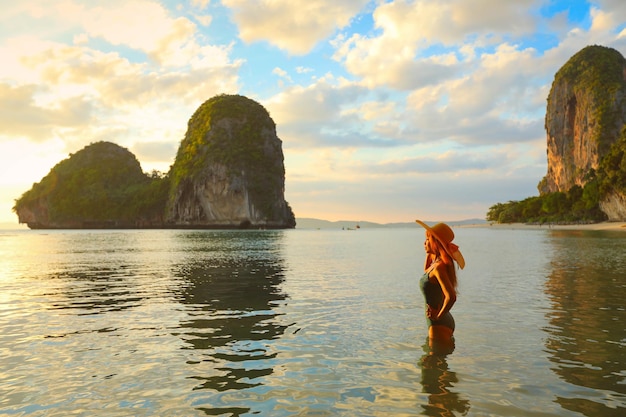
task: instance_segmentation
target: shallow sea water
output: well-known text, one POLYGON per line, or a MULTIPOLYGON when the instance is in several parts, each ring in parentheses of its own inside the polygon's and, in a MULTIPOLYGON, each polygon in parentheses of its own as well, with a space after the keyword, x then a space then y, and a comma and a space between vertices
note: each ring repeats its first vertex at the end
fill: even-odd
POLYGON ((101 415, 106 416, 420 416, 626 416, 626 233, 474 228, 454 229, 468 266, 459 273, 459 297, 452 311, 457 325, 455 350, 449 355, 432 354, 428 346, 422 299, 418 284, 423 262, 423 229, 239 231, 150 230, 132 231, 2 231, 0 240, 0 415, 25 416, 101 415))

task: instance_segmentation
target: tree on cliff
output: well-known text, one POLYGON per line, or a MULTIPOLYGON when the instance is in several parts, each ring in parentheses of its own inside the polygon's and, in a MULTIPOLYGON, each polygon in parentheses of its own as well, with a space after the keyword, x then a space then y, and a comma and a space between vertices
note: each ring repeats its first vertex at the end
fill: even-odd
POLYGON ((599 188, 599 192, 603 195, 613 192, 618 192, 626 195, 626 126, 623 127, 619 140, 612 145, 608 153, 605 155, 600 164, 598 177, 600 178, 599 188))
POLYGON ((126 149, 110 142, 97 142, 91 144, 54 166, 45 177, 17 200, 13 209, 18 214, 20 222, 27 223, 32 227, 80 227, 90 225, 99 226, 111 223, 115 226, 124 226, 135 225, 138 220, 147 216, 161 215, 167 194, 166 178, 144 174, 139 163, 134 155, 126 149))
POLYGON ((284 197, 285 170, 282 143, 276 135, 276 126, 266 109, 255 101, 240 95, 218 95, 204 102, 190 118, 187 131, 179 147, 175 161, 170 171, 171 189, 168 204, 168 222, 175 225, 224 226, 295 227, 295 217, 284 197))
POLYGON ((538 186, 540 196, 491 206, 486 219, 498 222, 599 221, 609 218, 617 220, 615 213, 626 212, 626 207, 615 210, 614 205, 626 200, 626 159, 624 155, 626 148, 624 127, 626 123, 626 59, 615 49, 595 45, 586 47, 577 53, 556 73, 548 99, 545 121, 547 136, 548 171, 538 186))

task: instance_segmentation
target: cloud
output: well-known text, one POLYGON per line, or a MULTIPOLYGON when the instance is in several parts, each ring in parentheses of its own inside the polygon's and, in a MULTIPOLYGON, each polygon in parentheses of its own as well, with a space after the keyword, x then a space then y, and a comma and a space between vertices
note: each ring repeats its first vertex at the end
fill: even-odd
POLYGON ((505 34, 519 35, 531 33, 535 27, 535 22, 529 10, 538 3, 534 0, 520 0, 513 2, 495 2, 491 0, 480 0, 469 2, 463 0, 431 1, 418 1, 397 0, 387 3, 381 3, 373 15, 376 26, 383 31, 383 37, 392 40, 405 40, 410 44, 418 42, 423 42, 427 44, 440 43, 447 45, 459 44, 468 40, 469 36, 491 36, 495 34, 505 34))
MULTIPOLYGON (((69 151, 74 151, 95 140, 109 140, 125 145, 141 140, 168 139, 178 142, 193 111, 205 100, 220 93, 231 93, 239 90, 239 70, 243 60, 231 60, 231 45, 200 45, 195 35, 183 34, 187 41, 181 48, 188 48, 189 58, 176 63, 177 67, 160 65, 143 57, 138 58, 123 48, 113 49, 92 43, 93 36, 99 36, 117 42, 104 23, 114 18, 116 13, 130 11, 124 3, 111 2, 113 9, 104 12, 96 19, 101 19, 89 31, 89 37, 83 32, 71 38, 80 42, 75 44, 19 34, 2 39, 0 54, 4 65, 0 67, 0 78, 8 82, 0 85, 1 131, 3 135, 27 138, 39 142, 63 138, 69 151)), ((67 1, 36 9, 36 3, 30 3, 28 8, 15 9, 14 14, 27 22, 35 15, 40 19, 59 19, 77 30, 87 25, 88 17, 100 10, 67 1), (79 16, 87 19, 78 24, 79 16)), ((145 20, 153 24, 166 24, 175 20, 167 16, 160 5, 147 5, 141 2, 133 2, 128 5, 146 6, 145 20)), ((119 43, 147 49, 158 46, 160 37, 156 35, 150 42, 148 37, 137 40, 121 37, 119 43)), ((49 27, 50 38, 55 38, 56 23, 49 27)), ((137 24, 147 31, 150 25, 137 24)))
POLYGON ((286 71, 278 67, 276 67, 272 70, 272 74, 274 74, 283 79, 289 82, 293 82, 293 81, 286 71))
POLYGON ((0 83, 0 135, 7 136, 23 137, 38 142, 45 141, 56 135, 65 128, 71 127, 75 128, 87 125, 91 120, 93 110, 90 102, 83 97, 73 97, 55 102, 47 106, 38 105, 35 100, 36 94, 41 91, 40 87, 32 85, 14 87, 0 83))
POLYGON ((152 100, 175 96, 185 100, 198 98, 200 91, 212 90, 216 92, 231 91, 237 89, 237 74, 241 61, 227 62, 228 51, 221 48, 213 48, 213 56, 221 55, 220 63, 210 67, 199 65, 197 69, 173 70, 161 72, 142 63, 132 63, 115 52, 105 53, 85 47, 76 47, 61 45, 55 45, 39 53, 25 56, 20 60, 33 73, 37 73, 41 81, 50 86, 71 85, 101 99, 106 105, 113 106, 144 104, 152 100))
POLYGON ((195 24, 184 17, 173 18, 167 9, 158 3, 145 0, 109 1, 106 6, 93 5, 87 6, 69 1, 65 1, 56 5, 58 17, 81 27, 89 37, 101 38, 113 45, 123 45, 144 52, 161 65, 178 66, 181 58, 191 57, 194 46, 193 36, 196 31, 195 24))
POLYGON ((380 4, 373 15, 375 25, 379 30, 368 35, 358 34, 349 37, 341 35, 332 41, 337 50, 333 58, 344 64, 346 69, 357 78, 357 82, 371 90, 388 88, 407 93, 406 103, 396 100, 397 117, 376 123, 376 131, 408 142, 431 143, 444 141, 472 146, 535 140, 543 130, 543 113, 550 80, 549 73, 556 63, 539 54, 536 49, 502 41, 503 37, 520 36, 530 33, 536 25, 531 13, 518 13, 534 5, 532 1, 489 3, 490 13, 484 13, 481 4, 462 2, 420 2, 395 1, 380 4))
POLYGON ((417 218, 429 220, 455 220, 471 218, 484 218, 488 207, 499 202, 522 199, 537 194, 536 185, 539 180, 527 175, 495 175, 490 170, 467 175, 443 175, 439 173, 429 174, 400 176, 380 176, 349 180, 326 178, 290 178, 286 185, 286 198, 299 217, 314 217, 332 220, 368 220, 382 222, 410 222, 417 218))
POLYGON ((351 73, 362 78, 367 86, 387 85, 400 89, 411 89, 438 83, 456 75, 464 68, 459 56, 467 56, 474 48, 467 48, 450 51, 449 48, 458 48, 469 43, 482 48, 488 45, 496 45, 502 42, 502 36, 529 34, 536 25, 530 14, 524 12, 534 1, 499 2, 487 1, 470 2, 464 1, 441 1, 435 2, 398 0, 393 2, 381 3, 373 13, 374 23, 378 31, 368 36, 358 33, 350 36, 340 35, 333 42, 337 49, 334 59, 344 63, 351 73), (425 55, 429 47, 438 48, 425 55))
POLYGON ((623 27, 626 20, 626 3, 621 0, 595 0, 593 3, 598 5, 601 10, 603 10, 612 15, 613 21, 619 25, 623 27))
POLYGON ((394 146, 398 145, 394 138, 379 136, 370 129, 377 121, 367 120, 371 113, 363 112, 358 108, 366 102, 371 107, 369 92, 362 86, 329 78, 322 78, 307 87, 291 87, 266 101, 265 104, 277 125, 278 132, 286 148, 310 148, 321 147, 344 148, 374 148, 394 146))
POLYGON ((200 10, 204 10, 209 5, 210 1, 210 0, 191 0, 192 7, 193 6, 199 8, 200 10))
POLYGON ((201 25, 206 26, 208 27, 212 22, 213 21, 213 17, 210 15, 203 15, 195 14, 194 17, 201 25))
POLYGON ((144 141, 135 143, 131 148, 132 152, 136 155, 139 160, 149 162, 161 162, 170 160, 173 164, 173 157, 176 155, 178 144, 171 141, 164 142, 158 141, 144 141))
POLYGON ((361 83, 325 77, 306 87, 294 86, 271 98, 267 103, 287 148, 308 147, 365 148, 395 147, 416 144, 436 144, 444 142, 473 146, 506 144, 535 141, 543 135, 543 120, 549 79, 544 71, 537 72, 537 68, 549 68, 550 62, 546 62, 531 48, 520 50, 510 44, 501 44, 494 52, 476 55, 472 63, 465 66, 472 70, 456 77, 409 91, 406 95, 387 92, 383 88, 371 89, 361 83))
MULTIPOLYGON (((463 67, 454 54, 446 54, 419 59, 415 57, 415 52, 403 54, 389 53, 389 50, 377 54, 377 49, 387 49, 386 45, 378 47, 373 45, 376 41, 357 39, 351 39, 355 46, 345 53, 344 65, 350 73, 362 79, 362 83, 370 88, 381 86, 388 86, 400 90, 409 90, 439 83, 458 75, 463 67)), ((343 60, 341 54, 336 54, 335 59, 343 60)))
POLYGON ((328 0, 309 0, 305 2, 296 2, 288 0, 222 0, 223 4, 232 9, 233 13, 233 18, 239 28, 239 35, 242 40, 249 43, 260 41, 265 41, 291 53, 298 55, 307 53, 318 43, 334 33, 337 28, 345 27, 355 15, 367 4, 369 0, 346 0, 342 1, 328 0))
POLYGON ((97 6, 90 8, 81 5, 65 9, 71 14, 75 13, 76 19, 81 21, 83 27, 90 36, 100 37, 115 45, 126 45, 132 48, 148 52, 156 51, 169 41, 174 41, 178 39, 188 39, 193 33, 193 23, 180 18, 172 19, 167 11, 158 3, 139 0, 132 0, 122 3, 118 3, 113 7, 103 7, 97 6))
POLYGON ((386 161, 377 163, 367 168, 367 172, 375 172, 378 174, 400 174, 404 175, 415 174, 451 173, 456 174, 478 171, 485 171, 499 169, 511 162, 511 157, 504 152, 498 151, 489 153, 476 151, 472 152, 447 151, 441 154, 429 155, 421 155, 416 157, 393 161, 386 161))
MULTIPOLYGON (((74 32, 74 41, 83 45, 93 40, 100 42, 99 47, 107 49, 129 48, 150 58, 156 64, 167 67, 181 67, 198 55, 202 55, 204 39, 198 39, 198 30, 195 24, 185 17, 174 17, 171 12, 158 2, 146 0, 112 0, 105 3, 82 2, 71 0, 52 2, 32 0, 23 4, 11 6, 4 12, 23 24, 10 37, 25 35, 44 37, 52 41, 64 39, 66 33, 74 32)), ((198 18, 201 23, 206 25, 210 23, 212 16, 205 14, 198 18)))

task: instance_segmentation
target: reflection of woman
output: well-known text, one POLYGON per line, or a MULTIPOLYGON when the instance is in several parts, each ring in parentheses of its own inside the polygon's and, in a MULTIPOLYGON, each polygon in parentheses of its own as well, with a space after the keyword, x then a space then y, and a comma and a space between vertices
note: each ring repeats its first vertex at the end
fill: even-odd
POLYGON ((439 223, 431 228, 420 220, 415 221, 426 229, 426 239, 424 245, 426 256, 424 268, 425 273, 420 281, 420 285, 426 301, 426 315, 429 326, 429 337, 432 343, 453 348, 453 334, 455 327, 455 323, 450 311, 456 300, 457 279, 454 264, 455 260, 461 269, 465 267, 465 261, 457 246, 453 242, 454 234, 451 228, 444 223, 439 223))
POLYGON ((446 354, 434 350, 430 338, 424 349, 427 353, 421 358, 422 378, 421 382, 423 387, 423 392, 428 393, 428 405, 423 405, 424 411, 424 415, 441 417, 448 416, 455 416, 457 412, 464 416, 469 411, 470 405, 469 401, 461 398, 459 394, 451 390, 458 381, 456 374, 450 370, 447 361, 446 354))

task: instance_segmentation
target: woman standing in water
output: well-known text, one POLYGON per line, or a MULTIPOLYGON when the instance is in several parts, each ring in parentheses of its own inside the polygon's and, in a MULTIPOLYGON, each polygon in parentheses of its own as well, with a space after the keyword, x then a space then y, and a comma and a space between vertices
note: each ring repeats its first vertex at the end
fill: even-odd
POLYGON ((431 347, 435 345, 446 350, 454 349, 453 333, 455 328, 455 323, 450 311, 456 300, 456 293, 457 281, 454 260, 462 270, 465 265, 464 259, 457 245, 453 244, 454 234, 451 228, 446 223, 439 223, 431 227, 419 220, 415 221, 426 229, 426 239, 424 245, 426 256, 423 275, 420 281, 420 285, 426 301, 426 315, 429 327, 429 340, 431 347))

